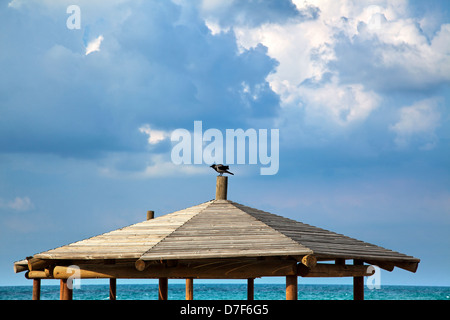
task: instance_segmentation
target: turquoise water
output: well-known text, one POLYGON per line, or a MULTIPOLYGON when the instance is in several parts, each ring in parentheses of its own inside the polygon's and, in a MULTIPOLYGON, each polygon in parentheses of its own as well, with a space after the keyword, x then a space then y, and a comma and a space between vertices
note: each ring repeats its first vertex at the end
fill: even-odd
MULTIPOLYGON (((450 287, 420 286, 383 286, 379 289, 365 289, 365 300, 450 300, 450 287)), ((247 294, 247 284, 194 284, 194 300, 246 300, 247 294)), ((353 300, 353 287, 349 285, 299 285, 298 300, 353 300)), ((117 300, 157 300, 158 284, 117 284, 117 300)), ((73 300, 109 300, 109 285, 82 285, 77 289, 73 290, 73 300)), ((285 284, 255 284, 254 295, 256 300, 285 300, 285 284)), ((0 287, 0 300, 31 300, 32 286, 6 286, 0 287)), ((41 300, 59 300, 59 285, 41 285, 41 300)), ((185 300, 185 284, 169 284, 168 300, 185 300)))

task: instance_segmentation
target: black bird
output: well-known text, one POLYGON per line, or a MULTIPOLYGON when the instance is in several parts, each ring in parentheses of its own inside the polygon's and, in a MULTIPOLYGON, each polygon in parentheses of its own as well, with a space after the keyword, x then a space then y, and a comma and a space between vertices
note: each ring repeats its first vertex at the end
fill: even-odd
POLYGON ((212 168, 219 173, 220 173, 220 177, 221 175, 222 177, 223 173, 227 173, 233 175, 235 175, 234 174, 228 171, 229 167, 221 164, 214 164, 210 166, 212 168))

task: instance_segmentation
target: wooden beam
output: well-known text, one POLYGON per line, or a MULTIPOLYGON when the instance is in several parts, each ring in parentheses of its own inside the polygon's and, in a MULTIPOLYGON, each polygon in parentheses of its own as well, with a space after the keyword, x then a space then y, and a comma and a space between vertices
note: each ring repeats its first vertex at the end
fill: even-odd
POLYGON ((317 262, 317 258, 313 255, 304 255, 301 260, 302 264, 309 268, 314 268, 316 266, 317 262))
POLYGON ((27 257, 27 259, 28 269, 31 271, 41 270, 53 263, 52 262, 51 260, 45 260, 31 257, 27 257))
MULTIPOLYGON (((168 264, 157 264, 149 266, 143 271, 139 271, 131 265, 127 266, 117 265, 79 265, 79 278, 135 278, 139 279, 148 278, 192 278, 215 279, 245 279, 266 276, 276 276, 297 275, 297 265, 295 260, 253 260, 249 261, 231 260, 233 261, 221 260, 215 261, 208 260, 203 263, 198 262, 189 264, 179 263, 175 266, 170 267, 168 264)), ((53 270, 53 277, 56 279, 67 279, 74 274, 67 266, 55 266, 53 270)))
POLYGON ((25 277, 28 279, 51 279, 52 277, 47 275, 45 271, 28 271, 27 273, 26 271, 25 277))
POLYGON ((369 260, 365 260, 365 262, 371 265, 375 265, 385 270, 390 272, 394 270, 395 264, 392 262, 381 261, 369 260))
POLYGON ((148 211, 147 212, 147 220, 150 220, 154 218, 154 211, 150 210, 148 211))
MULTIPOLYGON (((356 276, 354 277, 353 278, 353 286, 354 300, 364 300, 364 277, 362 276, 356 276)), ((363 266, 363 261, 359 260, 354 260, 354 266, 363 266)))
POLYGON ((395 265, 396 266, 403 269, 414 273, 417 271, 418 265, 419 262, 396 262, 395 265))
POLYGON ((135 262, 135 266, 136 270, 140 271, 144 271, 150 264, 140 259, 139 259, 135 262))
POLYGON ((360 265, 350 265, 322 264, 318 264, 313 268, 310 269, 303 265, 299 263, 297 270, 299 276, 306 277, 346 277, 365 276, 369 276, 373 274, 373 272, 369 273, 367 270, 368 266, 360 265))
POLYGON ((41 283, 41 279, 33 279, 33 285, 32 300, 40 300, 40 295, 41 283))
POLYGON ((217 176, 216 185, 216 200, 226 200, 227 198, 227 189, 228 177, 224 176, 217 176))
POLYGON ((286 300, 297 300, 298 298, 298 278, 295 274, 295 276, 289 275, 291 276, 286 276, 286 300))
POLYGON ((14 272, 17 273, 29 270, 27 260, 22 260, 14 263, 14 272))
POLYGON ((193 300, 193 279, 192 277, 190 278, 186 278, 186 300, 193 300))
POLYGON ((247 300, 254 300, 254 278, 248 278, 247 281, 247 300))
POLYGON ((168 279, 164 277, 165 278, 159 278, 158 295, 158 300, 167 300, 168 298, 168 279))

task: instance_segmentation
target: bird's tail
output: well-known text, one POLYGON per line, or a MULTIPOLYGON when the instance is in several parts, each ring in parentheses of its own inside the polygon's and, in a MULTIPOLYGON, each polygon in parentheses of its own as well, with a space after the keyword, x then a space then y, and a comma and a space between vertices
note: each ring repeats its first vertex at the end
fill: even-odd
POLYGON ((234 175, 234 174, 228 171, 225 171, 228 173, 232 175, 234 175))

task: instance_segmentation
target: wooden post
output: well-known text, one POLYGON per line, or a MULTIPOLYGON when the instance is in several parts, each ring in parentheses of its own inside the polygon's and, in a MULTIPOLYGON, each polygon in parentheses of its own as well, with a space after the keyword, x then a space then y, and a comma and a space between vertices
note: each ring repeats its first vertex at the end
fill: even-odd
POLYGON ((65 300, 63 299, 64 297, 64 279, 61 279, 60 282, 60 300, 65 300))
POLYGON ((159 278, 159 285, 158 296, 158 300, 167 300, 168 298, 168 278, 159 278))
POLYGON ((216 200, 226 200, 227 198, 227 187, 228 177, 226 176, 217 176, 216 187, 216 200))
POLYGON ((150 220, 154 218, 154 211, 149 211, 151 210, 147 211, 147 220, 150 220))
POLYGON ((254 300, 254 278, 248 278, 247 281, 247 300, 254 300))
POLYGON ((116 300, 116 296, 117 280, 116 278, 110 278, 109 298, 111 300, 116 300))
POLYGON ((41 279, 33 279, 33 285, 32 300, 40 300, 40 295, 41 279))
POLYGON ((186 300, 193 300, 193 278, 187 278, 186 281, 186 300))
MULTIPOLYGON (((364 278, 363 276, 359 276, 357 277, 353 277, 353 286, 354 300, 364 300, 364 278)), ((358 260, 354 260, 354 265, 363 265, 363 261, 358 260)))
POLYGON ((290 276, 286 276, 286 300, 297 300, 298 298, 298 279, 296 275, 288 275, 290 276))
POLYGON ((60 284, 60 300, 72 300, 73 292, 73 290, 69 288, 68 284, 67 282, 72 280, 65 279, 61 279, 60 284))

